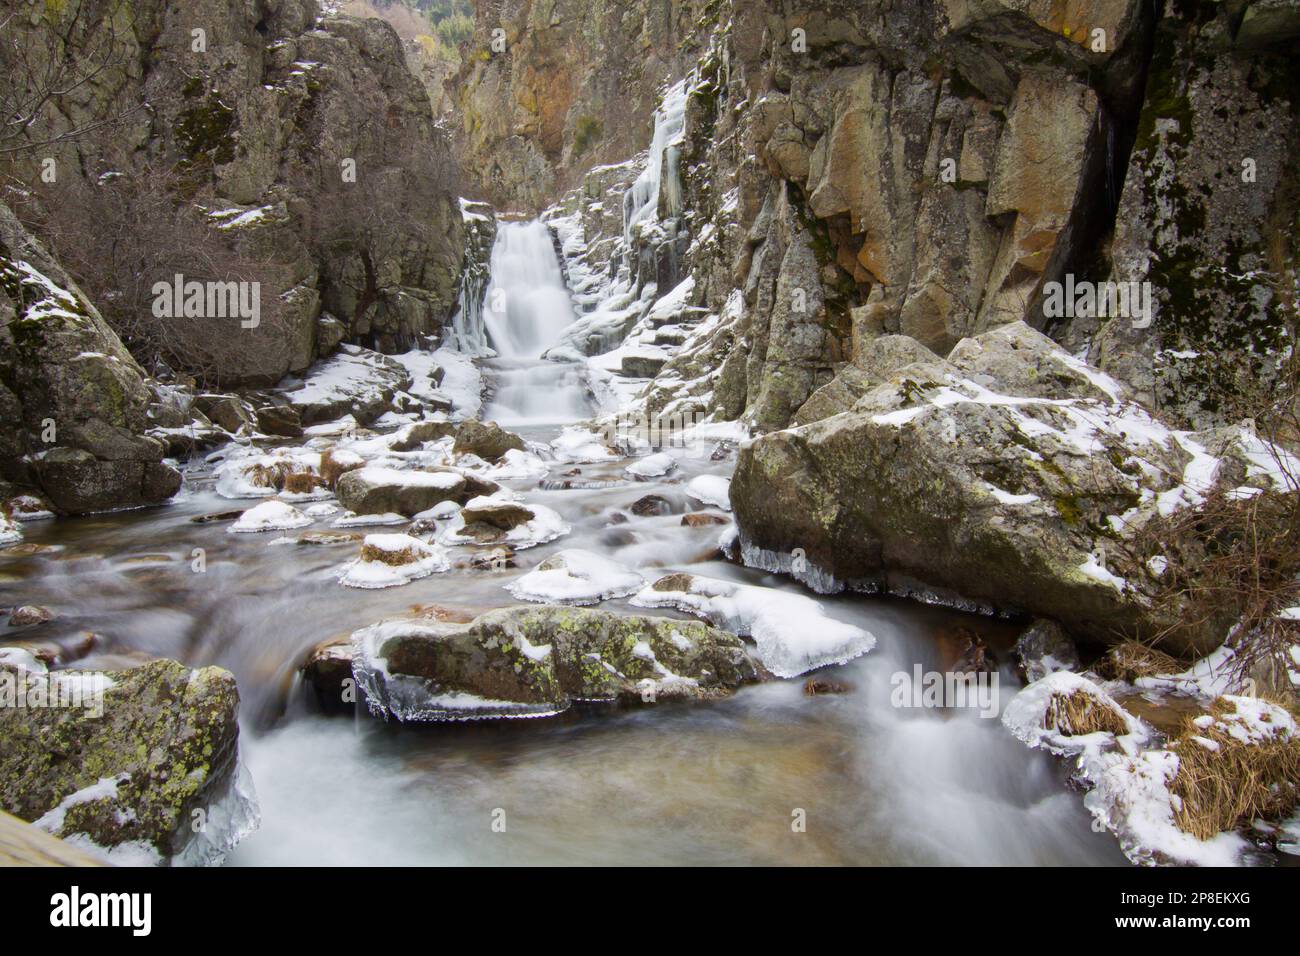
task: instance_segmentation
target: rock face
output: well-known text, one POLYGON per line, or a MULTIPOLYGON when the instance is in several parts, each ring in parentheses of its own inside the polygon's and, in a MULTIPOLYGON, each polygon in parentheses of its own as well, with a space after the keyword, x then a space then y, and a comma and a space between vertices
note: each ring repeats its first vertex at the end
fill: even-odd
MULTIPOLYGON (((1133 544, 1134 535, 1153 515, 1198 502, 1215 479, 1269 481, 1249 464, 1250 456, 1266 452, 1255 438, 1234 428, 1195 434, 1171 431, 1130 400, 1120 385, 1070 356, 1042 335, 1019 322, 959 343, 948 359, 909 364, 866 392, 847 412, 759 439, 741 450, 730 492, 747 563, 789 571, 797 548, 813 568, 801 576, 823 589, 834 582, 1054 617, 1076 635, 1098 641, 1155 634, 1163 623, 1149 608, 1153 574, 1133 544)), ((1210 621, 1188 638, 1189 650, 1207 651, 1222 642, 1226 622, 1210 621)))
POLYGON ((421 620, 400 620, 377 624, 353 634, 355 675, 374 715, 391 715, 403 721, 439 721, 544 716, 564 711, 576 701, 699 699, 719 696, 760 678, 761 671, 737 636, 697 623, 568 607, 545 606, 495 610, 465 625, 421 620))
POLYGON ((41 245, 21 227, 8 207, 0 204, 0 479, 38 487, 60 512, 77 513, 161 502, 180 488, 180 473, 163 462, 165 444, 144 434, 150 395, 143 373, 98 313, 41 245))
POLYGON ((1111 254, 1113 280, 1151 283, 1156 313, 1151 327, 1137 327, 1125 317, 1108 320, 1093 343, 1093 359, 1105 370, 1132 383, 1142 399, 1193 428, 1255 414, 1260 400, 1277 382, 1280 354, 1293 339, 1300 173, 1293 158, 1300 143, 1300 69, 1291 44, 1300 16, 1293 3, 1254 2, 1233 30, 1241 7, 1168 5, 1156 29, 1152 60, 1134 148, 1119 205, 1111 254))
POLYGON ((458 77, 468 151, 491 173, 487 189, 529 208, 567 184, 574 187, 549 214, 563 239, 576 302, 595 306, 557 349, 570 357, 600 354, 629 338, 618 373, 653 378, 640 398, 648 415, 710 414, 768 431, 823 416, 866 387, 854 370, 877 338, 904 335, 942 356, 963 338, 1021 320, 1106 370, 1188 428, 1238 421, 1264 396, 1289 343, 1281 318, 1293 296, 1295 186, 1286 156, 1297 138, 1290 5, 1260 2, 1201 7, 1111 0, 1101 3, 917 2, 906 8, 841 0, 668 4, 652 12, 675 25, 689 70, 658 54, 661 31, 646 30, 646 68, 624 80, 632 104, 658 85, 662 104, 679 101, 674 81, 684 77, 682 128, 650 143, 649 123, 620 151, 601 152, 579 183, 572 134, 587 111, 607 124, 625 122, 583 84, 604 71, 587 47, 616 24, 651 13, 645 5, 589 5, 580 37, 563 3, 542 10, 529 3, 480 10, 473 58, 458 77), (1152 282, 1156 321, 1054 310, 1055 283, 1152 282), (630 224, 642 170, 659 174, 658 217, 630 224), (541 75, 566 89, 553 103, 538 94, 541 75), (489 118, 482 104, 513 98, 510 110, 489 118), (505 29, 505 51, 488 49, 492 28, 505 29), (592 296, 592 289, 611 279, 620 295, 592 296), (800 414, 812 397, 839 377, 839 383, 800 414), (663 152, 633 157, 647 142, 663 152), (1217 362, 1226 349, 1241 361, 1217 362))
POLYGON ((437 335, 454 306, 463 252, 462 225, 448 137, 436 125, 427 92, 408 68, 396 31, 382 21, 321 14, 316 0, 195 0, 182 6, 141 3, 104 8, 120 11, 110 24, 103 9, 64 4, 30 5, 9 24, 17 42, 44 51, 51 31, 71 39, 54 50, 95 78, 29 130, 33 142, 126 111, 112 138, 121 155, 109 155, 83 136, 48 149, 62 175, 96 177, 108 170, 131 175, 122 162, 161 162, 184 176, 186 199, 207 209, 232 248, 253 259, 277 264, 275 288, 261 290, 277 317, 254 329, 232 330, 216 322, 203 342, 224 386, 273 383, 289 371, 302 371, 346 337, 389 353, 408 350, 420 336, 437 335), (95 38, 112 30, 121 54, 97 70, 95 38), (191 31, 202 24, 202 49, 191 31))
POLYGON ((243 830, 256 826, 256 815, 237 771, 238 695, 232 675, 216 667, 192 670, 173 661, 155 661, 131 670, 105 673, 51 674, 0 663, 0 690, 8 690, 10 699, 0 710, 0 807, 75 843, 91 843, 114 859, 203 862, 219 859, 243 830), (32 706, 33 696, 42 689, 81 706, 32 706), (204 832, 192 827, 194 811, 202 811, 213 825, 204 832), (234 829, 216 833, 226 825, 218 805, 239 818, 234 829), (91 691, 97 686, 107 687, 97 705, 91 691), (27 706, 13 705, 21 693, 27 706))
POLYGON ((676 0, 660 4, 615 2, 611 0, 559 0, 553 4, 527 1, 476 8, 475 32, 451 91, 462 122, 464 166, 486 198, 503 208, 540 210, 562 192, 576 185, 582 173, 591 167, 623 161, 646 146, 644 124, 656 105, 659 82, 684 72, 689 60, 678 47, 690 33, 704 3, 676 0))

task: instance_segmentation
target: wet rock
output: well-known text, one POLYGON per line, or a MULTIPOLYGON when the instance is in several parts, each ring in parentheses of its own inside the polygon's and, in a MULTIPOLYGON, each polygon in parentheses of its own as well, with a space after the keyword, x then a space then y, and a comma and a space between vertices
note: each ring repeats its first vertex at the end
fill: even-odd
POLYGON ((28 627, 46 623, 55 617, 54 612, 45 607, 36 605, 26 605, 15 608, 9 615, 8 622, 10 627, 28 627))
POLYGON ((353 634, 354 670, 372 713, 411 722, 542 716, 563 712, 576 700, 624 700, 703 699, 719 696, 760 678, 760 670, 739 638, 704 624, 565 607, 544 606, 493 610, 466 624, 397 620, 374 625, 353 634))
POLYGON ((389 446, 394 451, 405 452, 419 449, 425 442, 432 442, 456 434, 456 426, 449 422, 430 421, 416 423, 402 430, 389 446))
POLYGON ((826 678, 813 677, 806 680, 803 686, 803 693, 807 696, 817 696, 829 694, 843 694, 848 693, 853 689, 852 685, 826 678))
POLYGON ((244 509, 233 510, 206 514, 192 517, 189 519, 192 523, 203 524, 237 520, 243 513, 244 509))
POLYGON ((1020 668, 1027 683, 1032 683, 1058 670, 1081 671, 1082 665, 1075 643, 1060 625, 1054 621, 1046 619, 1038 619, 1017 638, 1015 649, 1020 668))
POLYGON ((531 509, 521 504, 505 501, 481 500, 462 509, 460 513, 467 526, 476 523, 483 523, 502 531, 508 531, 533 519, 535 515, 531 509))
POLYGON ((303 433, 301 418, 297 411, 288 406, 276 405, 269 405, 257 408, 256 413, 258 429, 267 434, 285 437, 300 437, 303 433))
POLYGON ((233 676, 216 667, 194 669, 172 661, 156 660, 132 669, 95 674, 60 675, 0 664, 0 680, 30 701, 39 688, 84 691, 86 707, 0 707, 0 807, 59 836, 86 841, 104 850, 153 857, 160 861, 219 859, 242 833, 256 825, 255 809, 241 791, 237 768, 238 694, 233 676), (239 824, 221 836, 215 826, 199 836, 191 825, 193 812, 200 810, 217 820, 219 806, 235 814, 239 824), (94 697, 95 688, 104 688, 102 698, 94 697))
POLYGON ((481 478, 471 482, 467 476, 453 471, 427 471, 399 470, 374 466, 366 466, 345 472, 337 481, 336 492, 343 507, 359 514, 380 514, 393 513, 412 517, 444 501, 465 501, 474 494, 471 485, 483 484, 481 478))
POLYGON ((136 504, 161 502, 174 495, 179 489, 182 481, 180 473, 170 466, 161 462, 162 449, 159 445, 156 461, 122 460, 101 460, 90 452, 77 448, 59 447, 48 452, 36 463, 36 471, 43 488, 61 511, 75 514, 110 510, 136 504))
POLYGON ((681 525, 687 527, 702 527, 728 524, 729 520, 726 516, 707 512, 692 512, 682 516, 681 525))
POLYGON ((644 517, 672 514, 672 505, 667 499, 659 495, 645 495, 631 505, 630 510, 635 515, 644 517))
POLYGON ((973 675, 983 673, 992 673, 996 671, 996 660, 979 634, 971 628, 959 625, 948 630, 940 637, 950 660, 945 669, 950 673, 958 675, 973 675))
POLYGON ((357 532, 335 531, 309 531, 299 535, 297 540, 300 545, 313 546, 329 546, 348 543, 354 543, 361 540, 363 536, 357 532))
POLYGON ((522 438, 503 429, 494 422, 482 422, 471 419, 462 423, 457 430, 453 451, 458 454, 472 453, 489 462, 498 462, 509 449, 525 450, 526 444, 522 438))
POLYGON ((353 649, 350 637, 344 636, 323 642, 310 651, 302 668, 303 680, 311 687, 322 710, 337 713, 352 713, 357 699, 356 687, 352 672, 353 649))
POLYGON ((241 399, 233 395, 209 394, 199 394, 194 397, 194 406, 212 422, 231 434, 239 433, 242 429, 253 427, 255 416, 241 399))
POLYGON ((488 571, 500 571, 516 567, 515 554, 510 548, 502 547, 498 547, 478 552, 471 556, 469 566, 475 570, 488 571))

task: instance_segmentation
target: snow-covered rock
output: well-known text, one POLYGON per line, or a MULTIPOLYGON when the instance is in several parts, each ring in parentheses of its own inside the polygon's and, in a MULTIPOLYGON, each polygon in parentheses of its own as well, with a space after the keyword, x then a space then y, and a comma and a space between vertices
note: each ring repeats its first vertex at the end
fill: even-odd
POLYGON ((689 481, 686 490, 689 496, 704 503, 721 508, 726 511, 731 511, 732 507, 730 499, 730 480, 724 477, 716 475, 699 475, 689 481))
POLYGON ((861 628, 829 618, 815 599, 791 592, 679 573, 666 575, 638 592, 631 602, 640 607, 671 607, 698 615, 713 624, 753 638, 762 664, 778 677, 792 677, 829 664, 842 664, 873 649, 877 638, 861 628))
POLYGON ((526 606, 490 611, 465 625, 418 618, 381 622, 353 633, 353 668, 372 714, 408 721, 450 721, 549 716, 566 710, 575 701, 652 701, 675 698, 700 699, 720 696, 760 678, 760 670, 738 637, 697 622, 618 614, 601 610, 553 606, 526 606))
POLYGON ((641 478, 647 478, 660 477, 668 474, 677 465, 673 456, 665 452, 659 452, 638 459, 625 468, 625 472, 632 477, 641 478))
MULTIPOLYGON (((1240 427, 1195 434, 1172 430, 1127 398, 1120 386, 1019 322, 959 343, 951 359, 908 364, 859 398, 851 410, 805 425, 768 434, 742 447, 730 490, 746 562, 792 572, 815 587, 835 589, 846 584, 971 606, 1021 611, 1058 620, 1076 635, 1108 642, 1116 633, 1153 634, 1165 623, 1150 599, 1154 581, 1133 538, 1153 517, 1200 504, 1217 480, 1232 486, 1283 485, 1274 453, 1293 460, 1240 427)), ((1206 652, 1223 640, 1213 621, 1199 630, 1183 628, 1188 646, 1170 649, 1206 652)))
POLYGON ((311 524, 313 519, 292 506, 283 502, 273 500, 264 502, 246 511, 227 529, 229 533, 249 533, 297 529, 311 524))
POLYGON ((340 580, 344 586, 367 589, 377 589, 404 585, 413 580, 448 570, 451 565, 444 550, 406 534, 370 534, 365 537, 360 556, 346 566, 340 580))
POLYGON ((578 549, 562 550, 548 558, 531 571, 505 586, 512 595, 521 600, 572 605, 591 605, 607 599, 627 596, 639 590, 645 582, 641 575, 622 566, 605 556, 578 549))
POLYGON ((476 544, 506 544, 517 551, 543 544, 569 533, 570 526, 552 509, 536 504, 520 505, 502 498, 481 496, 467 502, 464 509, 449 521, 436 538, 440 544, 448 546, 476 544))

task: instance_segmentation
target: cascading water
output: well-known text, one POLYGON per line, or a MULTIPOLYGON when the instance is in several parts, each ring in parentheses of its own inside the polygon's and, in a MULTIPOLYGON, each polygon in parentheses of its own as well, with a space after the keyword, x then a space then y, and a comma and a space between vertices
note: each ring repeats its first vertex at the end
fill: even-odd
POLYGON ((577 421, 590 414, 581 368, 578 364, 546 361, 541 356, 578 316, 566 286, 549 229, 539 221, 500 224, 491 256, 491 279, 484 298, 482 314, 489 346, 497 353, 497 359, 487 364, 493 383, 493 398, 485 414, 489 418, 511 426, 577 421))
POLYGON ((624 240, 630 244, 633 227, 645 220, 654 217, 659 203, 665 158, 669 166, 668 194, 676 205, 680 207, 680 189, 676 180, 677 158, 675 151, 665 154, 683 134, 688 81, 682 80, 667 90, 660 106, 654 114, 654 129, 647 166, 624 195, 624 240))

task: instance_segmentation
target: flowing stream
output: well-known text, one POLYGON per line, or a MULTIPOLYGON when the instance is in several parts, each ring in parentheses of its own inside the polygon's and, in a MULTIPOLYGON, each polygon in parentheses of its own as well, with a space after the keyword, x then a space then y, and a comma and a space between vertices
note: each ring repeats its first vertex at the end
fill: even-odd
MULTIPOLYGON (((642 863, 877 864, 1123 864, 1113 837, 1094 831, 1077 795, 1066 790, 1064 767, 1015 741, 996 720, 971 711, 892 707, 891 676, 900 671, 941 670, 950 662, 944 635, 962 621, 979 630, 999 655, 1002 705, 1018 685, 1008 650, 1016 630, 1000 623, 897 600, 856 596, 819 597, 831 617, 865 627, 879 639, 870 654, 822 674, 848 686, 845 693, 805 696, 802 678, 755 685, 719 702, 596 709, 552 719, 423 726, 323 715, 295 675, 305 653, 317 643, 421 604, 437 603, 476 611, 515 603, 502 586, 562 548, 584 548, 649 574, 671 568, 808 594, 791 580, 718 560, 718 527, 684 527, 680 515, 699 508, 685 493, 685 481, 700 473, 729 475, 735 459, 682 456, 671 477, 635 482, 622 473, 627 461, 595 465, 554 462, 547 478, 503 483, 561 514, 573 531, 555 542, 518 553, 518 568, 503 571, 455 570, 382 591, 347 590, 336 579, 356 546, 268 546, 269 535, 227 535, 227 523, 194 524, 190 517, 253 505, 217 496, 208 466, 192 463, 182 495, 165 508, 28 524, 26 541, 52 549, 0 558, 0 604, 38 603, 59 611, 46 636, 73 641, 85 630, 101 635, 95 655, 75 666, 118 666, 137 652, 226 667, 237 676, 242 696, 243 750, 261 802, 262 825, 229 859, 230 864, 642 863), (631 516, 628 506, 646 494, 663 495, 672 514, 631 516), (195 571, 195 548, 204 550, 206 570, 195 571)), ((559 434, 560 425, 592 414, 580 367, 539 358, 575 315, 544 225, 503 223, 496 243, 485 323, 496 357, 483 363, 493 392, 486 415, 540 442, 559 434)), ((635 612, 625 600, 601 606, 635 612)))

